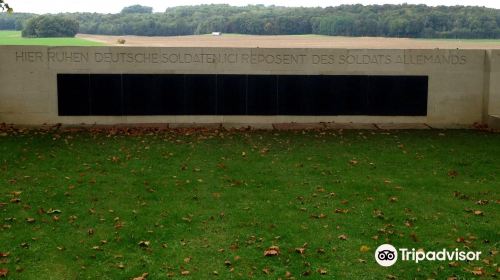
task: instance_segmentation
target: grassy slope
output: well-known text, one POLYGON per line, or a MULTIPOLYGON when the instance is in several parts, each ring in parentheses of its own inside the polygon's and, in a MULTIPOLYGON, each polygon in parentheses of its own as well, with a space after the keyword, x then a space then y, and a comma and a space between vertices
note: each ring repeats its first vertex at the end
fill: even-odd
POLYGON ((20 31, 0 31, 0 45, 37 45, 60 46, 99 46, 104 44, 97 42, 95 42, 78 38, 22 38, 20 31))
POLYGON ((181 279, 273 278, 284 277, 287 270, 297 277, 310 270, 310 279, 322 278, 316 270, 324 267, 328 272, 324 279, 384 279, 388 274, 404 279, 444 279, 453 275, 474 278, 470 270, 480 266, 490 276, 499 257, 488 253, 498 250, 500 220, 499 213, 500 135, 468 131, 361 132, 355 131, 341 132, 321 132, 196 133, 187 135, 173 133, 130 136, 78 134, 25 134, 0 136, 0 201, 7 204, 0 208, 1 221, 6 225, 0 229, 0 252, 11 252, 0 266, 8 268, 13 279, 129 279, 148 271, 152 279, 161 279, 167 275, 181 277, 181 271, 189 271, 190 275, 181 279), (481 250, 490 263, 460 263, 458 267, 450 267, 448 263, 430 262, 418 264, 400 262, 390 268, 381 268, 372 258, 375 247, 386 242, 396 246, 434 250, 467 246, 474 250, 481 250), (272 245, 280 246, 281 256, 263 257, 264 249, 272 245), (21 191, 19 204, 8 202, 17 195, 12 191, 21 191), (294 251, 305 243, 307 247, 304 256, 294 251), (137 245, 141 241, 151 241, 148 249, 137 245), (60 214, 43 213, 51 208, 61 210, 60 214), (477 200, 489 200, 488 205, 476 205, 477 200), (483 216, 470 213, 469 209, 483 211, 483 216), (369 252, 359 252, 362 245, 370 247, 369 252), (467 243, 457 243, 456 239, 464 237, 467 243), (348 235, 345 241, 338 238, 341 234, 348 235), (36 219, 32 224, 25 220, 30 217, 36 219), (349 211, 335 214, 335 209, 349 211))

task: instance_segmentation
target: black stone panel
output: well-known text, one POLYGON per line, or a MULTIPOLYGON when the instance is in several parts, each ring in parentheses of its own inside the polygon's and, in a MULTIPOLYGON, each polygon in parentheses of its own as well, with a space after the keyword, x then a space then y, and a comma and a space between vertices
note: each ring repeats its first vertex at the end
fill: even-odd
POLYGON ((307 75, 238 75, 144 74, 58 74, 58 96, 59 116, 111 115, 115 116, 126 115, 309 115, 362 115, 385 116, 423 116, 427 115, 428 83, 428 76, 307 75))
POLYGON ((184 94, 183 115, 217 115, 217 75, 185 75, 184 84, 184 94))
POLYGON ((422 76, 403 76, 395 78, 394 76, 370 76, 368 84, 369 85, 368 98, 368 115, 403 116, 425 116, 427 113, 427 105, 428 77, 422 76))
POLYGON ((124 115, 179 115, 183 113, 184 93, 184 75, 168 75, 146 74, 123 74, 123 81, 124 105, 124 115))
POLYGON ((246 91, 247 87, 247 75, 217 75, 217 99, 218 97, 217 115, 247 115, 246 103, 247 105, 246 99, 247 95, 246 91))
POLYGON ((329 102, 331 102, 332 106, 326 114, 337 115, 368 115, 367 104, 368 76, 337 76, 329 77, 325 78, 326 87, 331 89, 331 93, 328 97, 329 102))
POLYGON ((310 115, 315 111, 317 92, 314 92, 315 83, 318 76, 306 76, 284 75, 280 75, 278 78, 278 115, 310 115))
POLYGON ((57 74, 58 100, 58 114, 61 116, 83 116, 90 115, 89 81, 90 77, 88 74, 57 74))
POLYGON ((123 115, 123 103, 122 80, 122 75, 108 74, 91 74, 90 77, 89 87, 90 97, 90 111, 91 115, 102 116, 118 116, 123 115))
POLYGON ((278 95, 277 80, 278 82, 277 76, 273 75, 248 75, 248 79, 247 98, 247 115, 277 115, 278 111, 277 104, 277 93, 278 95))

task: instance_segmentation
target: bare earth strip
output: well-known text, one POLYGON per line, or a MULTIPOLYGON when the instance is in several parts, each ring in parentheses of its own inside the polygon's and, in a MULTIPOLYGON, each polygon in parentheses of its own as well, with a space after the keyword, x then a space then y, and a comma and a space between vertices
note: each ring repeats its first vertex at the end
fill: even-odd
POLYGON ((126 46, 188 47, 230 47, 237 48, 250 47, 254 48, 258 47, 263 48, 341 48, 370 49, 432 49, 436 48, 445 49, 500 49, 500 40, 446 40, 395 38, 363 37, 341 37, 314 35, 287 35, 273 36, 243 35, 225 34, 220 36, 204 35, 160 37, 132 36, 116 36, 100 35, 78 34, 77 37, 98 42, 104 43, 108 45, 117 45, 117 39, 126 39, 126 46))

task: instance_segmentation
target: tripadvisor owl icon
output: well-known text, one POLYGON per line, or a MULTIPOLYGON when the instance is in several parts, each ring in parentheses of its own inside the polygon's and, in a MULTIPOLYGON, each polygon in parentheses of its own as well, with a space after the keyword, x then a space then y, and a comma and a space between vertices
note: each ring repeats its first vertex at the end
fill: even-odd
POLYGON ((378 247, 375 252, 375 259, 379 265, 386 267, 387 267, 391 266, 395 264, 398 258, 398 254, 397 249, 393 246, 389 244, 383 244, 378 247))

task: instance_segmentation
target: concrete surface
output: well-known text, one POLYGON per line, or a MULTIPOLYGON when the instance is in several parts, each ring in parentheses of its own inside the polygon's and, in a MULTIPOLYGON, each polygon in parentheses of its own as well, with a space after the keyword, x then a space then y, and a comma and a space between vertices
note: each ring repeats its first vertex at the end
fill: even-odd
POLYGON ((309 49, 293 48, 286 49, 274 48, 174 48, 118 47, 57 47, 35 46, 0 46, 0 122, 25 125, 61 124, 137 124, 141 123, 200 124, 227 124, 333 123, 335 127, 341 124, 427 124, 432 127, 470 126, 475 123, 489 123, 491 115, 500 115, 500 50, 496 50, 382 49, 329 49, 313 48, 309 49), (57 73, 109 73, 206 74, 211 73, 230 74, 285 74, 336 75, 425 75, 429 77, 429 92, 427 117, 339 116, 128 116, 106 117, 97 116, 59 117, 57 111, 57 73), (278 57, 297 58, 293 60, 279 61, 278 57))

